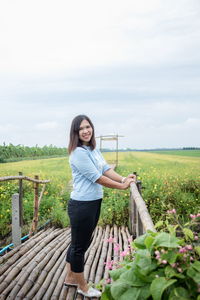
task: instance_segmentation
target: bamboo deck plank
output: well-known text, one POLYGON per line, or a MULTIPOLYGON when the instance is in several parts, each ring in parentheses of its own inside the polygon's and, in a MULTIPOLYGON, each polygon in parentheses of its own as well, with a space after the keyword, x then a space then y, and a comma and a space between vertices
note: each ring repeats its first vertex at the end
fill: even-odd
POLYGON ((88 281, 90 269, 93 261, 95 257, 95 254, 99 246, 99 244, 101 240, 102 235, 102 231, 103 231, 101 227, 100 227, 98 231, 98 233, 95 243, 91 248, 89 254, 89 255, 85 263, 84 273, 86 281, 87 279, 88 281))
POLYGON ((110 229, 109 225, 107 225, 105 231, 103 243, 101 255, 99 261, 99 263, 98 268, 96 272, 95 283, 98 283, 102 278, 103 271, 105 266, 104 265, 106 259, 106 255, 107 251, 108 243, 106 240, 106 238, 107 240, 109 235, 110 229))
MULTIPOLYGON (((107 254, 106 262, 110 262, 112 260, 111 257, 112 259, 112 254, 113 244, 110 242, 109 242, 107 254)), ((106 266, 104 273, 104 277, 103 277, 105 281, 109 278, 109 270, 106 266)), ((109 238, 112 238, 113 236, 112 237, 113 233, 113 228, 111 228, 110 231, 109 238)))

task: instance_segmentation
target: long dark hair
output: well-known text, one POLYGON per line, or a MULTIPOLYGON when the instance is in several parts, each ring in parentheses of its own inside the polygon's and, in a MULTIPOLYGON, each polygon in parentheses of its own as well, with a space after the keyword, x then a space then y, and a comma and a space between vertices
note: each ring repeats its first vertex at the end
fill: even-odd
POLYGON ((92 150, 96 147, 96 142, 95 137, 94 126, 90 119, 90 118, 85 115, 79 115, 75 117, 72 122, 70 132, 70 139, 68 147, 68 152, 69 154, 78 147, 80 147, 82 146, 82 142, 79 138, 79 133, 80 125, 83 120, 87 120, 90 124, 93 130, 92 136, 90 142, 89 140, 89 145, 92 150))

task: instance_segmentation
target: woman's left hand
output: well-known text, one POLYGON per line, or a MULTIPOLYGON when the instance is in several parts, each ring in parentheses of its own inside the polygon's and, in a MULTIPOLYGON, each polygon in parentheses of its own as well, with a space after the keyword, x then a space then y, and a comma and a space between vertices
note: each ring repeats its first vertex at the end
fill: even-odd
POLYGON ((127 178, 131 178, 134 179, 135 183, 136 181, 136 175, 134 174, 130 174, 126 177, 125 182, 127 178))

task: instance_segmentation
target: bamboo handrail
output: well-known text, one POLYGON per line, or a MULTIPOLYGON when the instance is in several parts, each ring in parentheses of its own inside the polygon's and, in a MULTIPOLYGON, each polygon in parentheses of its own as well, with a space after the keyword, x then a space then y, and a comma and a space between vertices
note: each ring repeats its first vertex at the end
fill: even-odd
POLYGON ((44 184, 50 182, 50 180, 39 180, 31 178, 27 176, 6 176, 4 177, 0 177, 0 182, 5 181, 12 180, 21 179, 29 181, 36 183, 39 183, 44 184))
MULTIPOLYGON (((142 197, 139 192, 136 184, 135 183, 131 183, 130 187, 131 195, 131 200, 135 202, 136 208, 139 214, 140 220, 143 226, 144 231, 150 230, 155 232, 156 231, 152 220, 145 203, 142 197)), ((133 221, 134 216, 133 215, 130 216, 132 220, 133 221)), ((131 211, 130 214, 132 213, 131 211)))

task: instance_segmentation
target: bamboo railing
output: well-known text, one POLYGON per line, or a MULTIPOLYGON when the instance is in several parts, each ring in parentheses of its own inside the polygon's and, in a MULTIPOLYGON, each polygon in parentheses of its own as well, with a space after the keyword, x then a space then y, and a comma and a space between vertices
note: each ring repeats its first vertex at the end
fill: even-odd
POLYGON ((20 171, 18 176, 10 176, 0 177, 0 182, 3 182, 13 180, 18 180, 19 182, 19 193, 12 195, 12 238, 14 246, 20 245, 21 241, 21 229, 23 225, 23 180, 26 180, 34 183, 34 215, 32 223, 30 228, 29 235, 31 235, 37 231, 38 219, 39 206, 46 186, 46 184, 50 182, 50 180, 41 180, 40 181, 39 176, 35 175, 34 179, 27 176, 24 176, 22 172, 21 173, 20 171), (43 187, 39 196, 39 184, 43 184, 43 187))
POLYGON ((129 215, 129 219, 130 231, 133 236, 136 237, 143 234, 144 233, 148 230, 152 231, 156 231, 152 220, 145 203, 141 195, 141 182, 137 182, 135 183, 131 183, 130 190, 130 198, 129 215))

